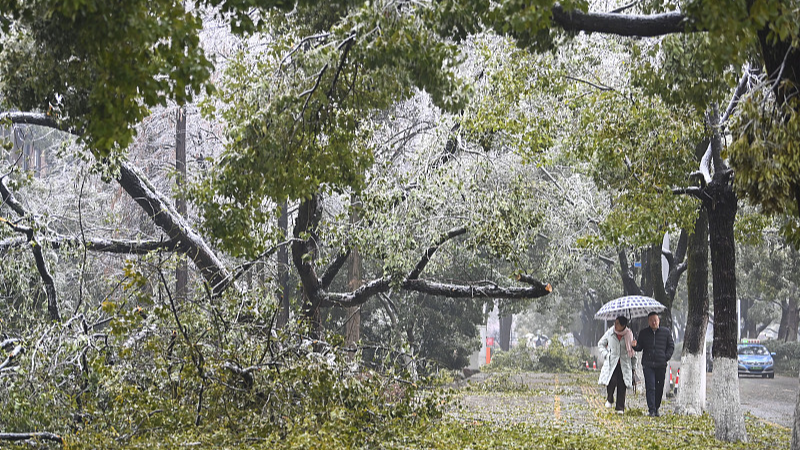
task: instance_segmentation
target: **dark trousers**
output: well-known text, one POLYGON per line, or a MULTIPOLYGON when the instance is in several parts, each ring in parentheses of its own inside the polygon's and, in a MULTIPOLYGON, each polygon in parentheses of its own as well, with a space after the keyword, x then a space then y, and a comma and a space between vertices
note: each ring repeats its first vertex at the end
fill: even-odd
POLYGON ((616 389, 617 393, 616 410, 624 411, 626 392, 626 388, 620 362, 619 361, 613 372, 607 387, 607 401, 610 403, 614 403, 614 390, 616 389))
POLYGON ((663 395, 666 367, 645 367, 643 369, 643 374, 645 379, 646 393, 646 399, 649 412, 657 412, 660 407, 663 395))

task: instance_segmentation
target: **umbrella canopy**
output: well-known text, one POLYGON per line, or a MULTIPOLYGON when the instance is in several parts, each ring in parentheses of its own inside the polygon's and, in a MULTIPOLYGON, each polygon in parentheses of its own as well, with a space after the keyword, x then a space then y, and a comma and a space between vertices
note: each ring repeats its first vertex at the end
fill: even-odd
POLYGON ((666 307, 653 298, 639 295, 632 295, 618 298, 607 303, 598 310, 594 317, 597 320, 614 320, 621 315, 630 318, 645 317, 651 312, 662 312, 666 307))

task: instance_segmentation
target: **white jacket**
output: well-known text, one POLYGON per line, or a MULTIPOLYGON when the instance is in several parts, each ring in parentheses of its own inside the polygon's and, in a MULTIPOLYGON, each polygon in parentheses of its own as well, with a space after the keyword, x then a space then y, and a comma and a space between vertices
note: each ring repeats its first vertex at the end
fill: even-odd
POLYGON ((624 339, 621 340, 616 336, 613 325, 602 337, 598 343, 599 350, 604 359, 604 363, 599 378, 598 383, 604 385, 608 385, 618 362, 621 362, 621 369, 625 385, 629 388, 633 387, 632 366, 631 358, 627 356, 626 344, 624 339))

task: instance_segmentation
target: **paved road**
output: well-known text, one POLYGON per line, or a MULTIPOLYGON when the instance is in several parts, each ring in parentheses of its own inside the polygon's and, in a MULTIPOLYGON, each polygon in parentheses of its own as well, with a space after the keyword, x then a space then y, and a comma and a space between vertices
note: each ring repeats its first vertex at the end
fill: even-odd
MULTIPOLYGON (((793 427, 794 414, 800 383, 797 378, 787 377, 776 375, 774 379, 755 377, 743 377, 739 379, 740 391, 740 400, 743 410, 748 412, 769 422, 789 428, 793 427)), ((711 381, 712 373, 707 373, 707 399, 710 398, 711 381)), ((677 371, 680 363, 672 362, 673 371, 677 371)))
MULTIPOLYGON (((776 375, 774 379, 754 378, 745 377, 739 379, 740 387, 740 399, 743 409, 750 412, 754 415, 763 419, 788 428, 792 427, 793 423, 795 406, 800 385, 797 378, 785 377, 776 375)), ((710 373, 707 386, 710 386, 710 373)))

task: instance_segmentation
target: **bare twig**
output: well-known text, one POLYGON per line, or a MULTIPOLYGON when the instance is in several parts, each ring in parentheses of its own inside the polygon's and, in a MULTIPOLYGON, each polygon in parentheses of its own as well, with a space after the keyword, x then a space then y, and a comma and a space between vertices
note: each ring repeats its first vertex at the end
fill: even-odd
POLYGON ((321 33, 305 37, 298 42, 281 60, 278 68, 282 68, 287 59, 289 58, 301 48, 301 46, 307 42, 314 40, 324 39, 330 36, 332 33, 321 33))
POLYGON ((579 82, 584 83, 601 91, 614 91, 617 90, 611 87, 601 85, 582 79, 566 75, 564 77, 571 80, 579 82))

